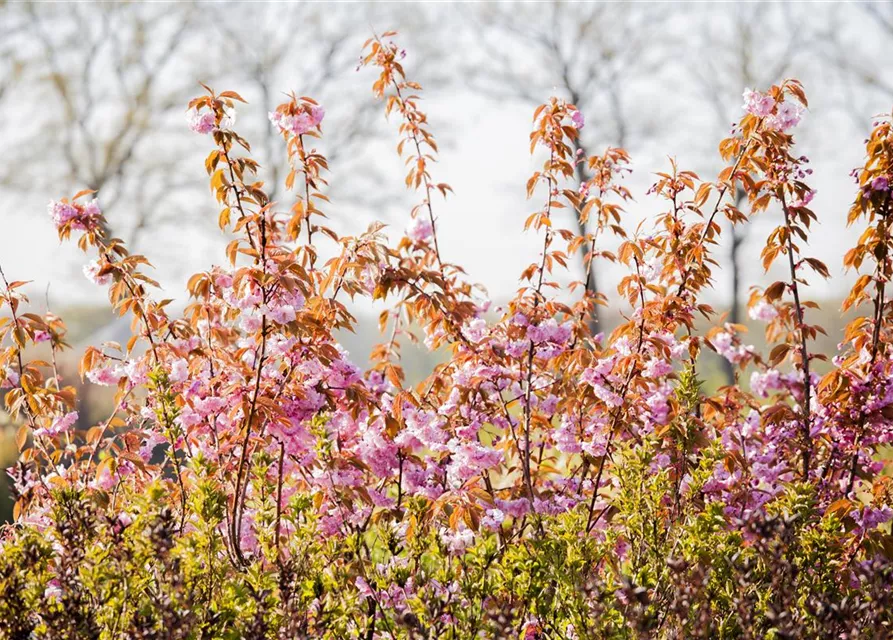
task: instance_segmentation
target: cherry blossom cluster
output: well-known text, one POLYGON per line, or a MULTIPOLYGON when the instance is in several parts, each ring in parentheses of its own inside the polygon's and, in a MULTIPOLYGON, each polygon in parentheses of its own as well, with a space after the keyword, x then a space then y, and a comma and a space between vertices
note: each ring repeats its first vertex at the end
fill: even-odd
POLYGON ((320 104, 304 103, 297 109, 286 109, 274 111, 269 114, 270 121, 280 132, 301 135, 307 133, 320 125, 325 115, 325 110, 320 104))
POLYGON ((218 114, 210 110, 204 109, 190 108, 187 113, 187 121, 190 129, 196 133, 204 135, 210 134, 216 131, 229 129, 235 124, 236 113, 234 109, 230 108, 218 114))
POLYGON ((743 94, 744 100, 743 109, 748 113, 757 117, 765 119, 766 127, 783 132, 791 130, 799 124, 803 115, 803 107, 791 101, 785 101, 777 102, 772 96, 748 89, 743 94))
MULTIPOLYGON (((404 235, 392 245, 379 223, 344 237, 325 225, 327 161, 310 143, 322 134, 323 106, 293 94, 268 117, 287 143, 289 204, 273 203, 233 119, 238 93, 208 91, 189 103, 189 127, 209 146, 204 168, 219 208, 218 225, 232 237, 220 262, 188 279, 188 308, 176 316, 159 300, 144 257, 130 254, 120 241, 106 237, 100 206, 83 193, 48 208, 61 238, 75 234, 88 259, 83 273, 108 292, 111 305, 134 320, 132 340, 87 348, 79 367, 84 379, 115 394, 110 416, 81 430, 85 413, 53 364, 25 359, 26 346, 65 347, 59 318, 20 313, 19 282, 6 282, 2 300, 12 316, 0 326, 0 380, 10 412, 22 423, 22 459, 13 472, 20 522, 44 531, 54 514, 54 486, 76 487, 104 504, 160 486, 182 537, 204 526, 194 505, 213 493, 222 497, 210 532, 221 544, 211 552, 243 573, 253 566, 284 575, 306 533, 352 550, 343 572, 376 621, 386 612, 406 618, 420 598, 453 598, 462 588, 464 558, 492 541, 496 556, 567 527, 576 540, 609 547, 613 563, 629 563, 635 554, 618 507, 635 464, 647 469, 646 479, 665 482, 657 510, 666 528, 714 508, 723 518, 710 525, 748 536, 791 492, 806 484, 813 504, 839 528, 854 556, 893 516, 877 450, 893 442, 893 373, 887 285, 893 273, 890 230, 893 133, 886 120, 873 131, 850 220, 868 228, 844 261, 849 268, 864 269, 846 304, 873 308, 853 322, 827 375, 817 374, 812 344, 822 328, 809 323, 806 272, 827 277, 827 267, 800 250, 816 217, 807 158, 794 152, 793 131, 807 104, 797 81, 744 94, 746 114, 720 148, 727 165, 715 182, 670 164, 646 194, 659 210, 652 224, 626 225, 628 155, 614 147, 587 158, 575 150, 585 118, 575 105, 554 97, 535 109, 529 143, 538 165, 526 185, 531 205, 524 226, 538 245, 514 298, 496 307, 441 250, 434 197, 452 190, 432 177, 437 147, 397 46, 373 37, 362 62, 378 71, 373 91, 399 119, 400 152, 407 162, 406 184, 419 193, 404 235), (715 246, 722 241, 720 215, 736 225, 769 208, 779 221, 762 250, 766 269, 779 259, 789 268, 782 280, 753 289, 747 313, 765 326, 768 355, 742 341, 743 327, 721 321, 702 294, 714 282, 715 246), (356 328, 350 304, 362 296, 382 305, 382 341, 369 357, 352 357, 337 341, 338 332, 356 328), (626 270, 617 287, 623 317, 609 335, 595 330, 596 308, 608 299, 594 284, 596 267, 609 260, 626 270), (437 580, 416 580, 406 553, 424 532, 447 559, 437 580), (401 368, 401 344, 420 343, 445 356, 427 377, 412 385, 401 368), (700 384, 703 352, 714 351, 735 369, 736 383, 708 393, 700 384), (367 540, 382 534, 389 553, 370 552, 367 540), (569 270, 570 255, 585 255, 583 274, 569 270), (746 212, 731 197, 739 188, 746 194, 746 212)), ((523 637, 542 638, 542 621, 532 616, 523 627, 523 637)), ((132 518, 123 504, 114 525, 125 531, 132 518)), ((48 588, 59 599, 61 581, 48 588)))
POLYGON ((60 201, 51 201, 48 206, 48 212, 56 228, 60 230, 65 228, 77 231, 85 231, 93 228, 98 224, 102 215, 97 198, 84 205, 76 202, 60 201))

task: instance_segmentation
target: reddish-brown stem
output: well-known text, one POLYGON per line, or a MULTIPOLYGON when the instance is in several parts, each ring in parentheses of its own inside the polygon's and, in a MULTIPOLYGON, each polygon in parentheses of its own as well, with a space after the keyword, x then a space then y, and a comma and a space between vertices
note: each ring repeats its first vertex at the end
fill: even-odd
MULTIPOLYGON (((15 306, 12 300, 12 294, 9 283, 0 267, 0 278, 2 278, 6 291, 8 301, 13 321, 14 332, 19 331, 19 321, 16 313, 15 306)), ((19 371, 20 383, 21 385, 21 379, 24 375, 24 365, 21 352, 22 347, 17 345, 16 350, 17 363, 19 371)), ((30 426, 34 429, 36 426, 32 412, 26 400, 22 405, 28 418, 30 426)), ((24 393, 28 393, 24 391, 24 384, 22 389, 24 393)))
POLYGON ((283 482, 284 478, 283 474, 285 450, 284 443, 280 442, 280 453, 278 463, 277 488, 276 502, 275 541, 276 557, 281 571, 281 558, 280 535, 281 527, 282 505, 283 482))
MULTIPOLYGON (((524 408, 525 424, 524 428, 523 475, 527 490, 532 513, 535 513, 534 492, 531 474, 531 463, 530 440, 532 421, 531 401, 533 366, 535 347, 531 339, 527 355, 527 371, 525 391, 524 408)), ((548 251, 551 241, 551 228, 547 227, 544 240, 543 253, 539 271, 533 306, 537 308, 540 302, 548 251)), ((555 158, 554 146, 550 152, 550 157, 546 176, 548 192, 544 216, 549 220, 551 213, 552 193, 554 181, 553 170, 553 165, 555 158)))
POLYGON ((310 254, 310 266, 311 272, 315 267, 316 258, 313 246, 313 227, 311 219, 311 214, 312 210, 310 192, 310 178, 306 163, 305 151, 303 141, 303 135, 298 136, 299 146, 298 152, 302 163, 302 169, 304 174, 306 227, 308 250, 310 254))
MULTIPOLYGON (((600 460, 593 489, 593 494, 588 510, 586 532, 589 533, 598 520, 593 521, 593 514, 601 479, 605 465, 611 454, 611 449, 616 432, 621 411, 625 403, 629 388, 638 370, 638 361, 634 361, 629 371, 622 387, 620 394, 621 402, 614 412, 612 419, 604 454, 600 460)), ((639 290, 643 311, 639 326, 639 336, 635 352, 638 356, 641 351, 645 334, 645 316, 644 311, 645 303, 643 283, 638 258, 635 261, 638 278, 639 290)))
MULTIPOLYGON (((432 234, 436 259, 441 276, 444 277, 443 270, 443 265, 440 253, 436 225, 431 202, 431 194, 432 188, 427 173, 427 163, 425 163, 425 169, 421 175, 425 190, 425 203, 428 213, 430 222, 432 226, 432 234)), ((424 162, 424 157, 421 151, 420 144, 416 130, 416 125, 412 118, 408 116, 400 85, 392 75, 392 83, 399 101, 401 112, 409 125, 410 137, 416 149, 416 156, 417 162, 424 162)))
MULTIPOLYGON (((248 452, 250 445, 251 427, 255 417, 266 353, 267 337, 267 316, 263 313, 261 323, 261 343, 256 355, 257 359, 255 375, 255 384, 248 413, 246 417, 240 457, 233 500, 233 518, 231 524, 231 531, 233 538, 233 544, 237 557, 244 562, 244 556, 242 555, 240 539, 241 533, 241 512, 244 508, 245 494, 247 490, 250 463, 248 452), (245 479, 245 487, 243 491, 243 472, 245 479)), ((266 261, 266 229, 265 220, 261 216, 260 225, 260 251, 259 258, 264 276, 267 272, 266 261)), ((268 299, 266 283, 261 286, 262 296, 262 303, 265 309, 268 299)))
MULTIPOLYGON (((730 184, 726 184, 721 189, 714 207, 707 221, 696 248, 701 246, 705 243, 713 222, 718 213, 724 197, 735 181, 735 175, 741 162, 749 149, 752 141, 749 138, 743 149, 736 158, 729 176, 730 184)), ((680 279, 679 286, 677 290, 676 297, 681 297, 683 293, 690 283, 690 277, 693 266, 689 264, 684 271, 680 279)), ((762 119, 758 121, 754 131, 757 131, 762 123, 762 119)))
POLYGON ((810 470, 812 453, 812 445, 810 433, 810 407, 811 393, 810 366, 807 341, 808 336, 804 319, 803 307, 800 299, 796 266, 794 258, 793 231, 790 213, 783 192, 781 200, 786 230, 787 255, 791 279, 790 287, 793 295, 798 330, 800 335, 800 343, 801 369, 803 377, 803 392, 804 396, 801 423, 801 429, 802 449, 801 453, 803 468, 803 479, 808 480, 810 470))
MULTIPOLYGON (((874 324, 872 332, 871 357, 867 371, 872 372, 877 357, 880 344, 881 331, 884 319, 885 293, 886 282, 889 277, 887 234, 887 216, 890 200, 889 193, 879 211, 881 219, 878 225, 879 239, 882 248, 877 260, 875 274, 876 292, 874 302, 874 324)), ((860 408, 860 415, 850 467, 850 471, 845 495, 849 494, 853 488, 858 467, 858 450, 867 417, 863 404, 860 408)), ((830 470, 830 460, 828 466, 830 470)))

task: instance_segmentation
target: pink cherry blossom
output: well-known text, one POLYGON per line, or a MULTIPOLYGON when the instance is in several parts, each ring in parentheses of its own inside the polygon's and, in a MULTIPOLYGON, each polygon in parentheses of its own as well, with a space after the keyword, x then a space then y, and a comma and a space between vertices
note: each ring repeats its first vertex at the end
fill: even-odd
POLYGON ((355 585, 357 588, 359 595, 364 598, 374 598, 374 593, 366 580, 361 576, 357 576, 355 580, 355 585))
POLYGON ((101 263, 96 259, 92 260, 83 267, 83 273, 91 281, 100 286, 105 286, 111 283, 112 279, 112 273, 107 273, 103 275, 98 275, 102 268, 101 263))
POLYGON ((734 364, 740 363, 753 349, 743 345, 735 345, 733 339, 732 335, 727 332, 720 332, 711 339, 711 343, 719 354, 734 364))
POLYGON ((744 100, 743 109, 754 116, 761 117, 769 116, 775 106, 775 101, 769 96, 750 89, 746 89, 743 94, 744 100))
POLYGON ((0 388, 5 388, 16 387, 19 382, 19 373, 8 367, 4 369, 0 369, 0 388))
POLYGON ((500 528, 506 519, 506 514, 498 508, 492 508, 486 510, 484 517, 481 520, 481 526, 488 529, 496 530, 500 528))
POLYGON ((861 531, 867 532, 878 527, 878 526, 886 523, 893 519, 893 510, 889 507, 885 505, 878 508, 866 506, 861 509, 853 510, 850 515, 855 521, 861 531))
POLYGON ((112 386, 117 384, 121 376, 117 365, 110 365, 94 369, 87 372, 86 377, 94 384, 105 386, 112 386))
POLYGON ((791 208, 798 208, 807 207, 815 197, 816 190, 808 190, 803 196, 803 197, 791 203, 791 208))
POLYGON ((294 321, 296 317, 295 307, 285 304, 287 305, 276 306, 268 310, 268 316, 275 322, 282 324, 287 324, 294 321))
POLYGON ((302 111, 294 115, 289 115, 279 111, 269 112, 269 118, 271 123, 284 133, 289 133, 296 136, 305 134, 320 124, 324 117, 325 111, 323 107, 317 105, 310 107, 310 112, 302 111))
POLYGON ((792 102, 781 102, 778 106, 774 115, 767 119, 767 125, 771 128, 784 132, 798 125, 801 120, 804 108, 792 102))
POLYGON ((187 112, 187 121, 191 130, 197 133, 207 135, 217 130, 216 116, 212 111, 192 109, 187 112))
POLYGON ((771 369, 764 372, 755 372, 751 374, 750 383, 751 391, 756 395, 764 398, 768 397, 769 391, 783 388, 783 381, 780 373, 776 369, 771 369))
POLYGON ((179 383, 184 382, 187 378, 189 373, 188 368, 188 364, 186 360, 182 358, 178 358, 172 362, 168 377, 171 383, 179 383))
POLYGON ((486 320, 482 318, 475 318, 467 323, 463 330, 463 334, 471 342, 476 344, 481 342, 488 336, 488 328, 486 320))
POLYGON ((74 203, 51 201, 48 206, 48 212, 58 230, 67 225, 72 229, 82 231, 94 228, 98 223, 102 214, 97 199, 93 200, 84 206, 74 203))
POLYGON ((653 378, 661 378, 673 372, 672 364, 660 358, 651 358, 647 364, 643 372, 646 377, 653 378))
POLYGON ((429 241, 433 236, 434 229, 430 219, 421 214, 412 219, 409 226, 406 231, 407 235, 414 243, 419 244, 429 241))
POLYGON ((77 411, 67 413, 63 416, 55 418, 49 427, 45 428, 35 429, 34 436, 56 436, 67 432, 77 421, 79 415, 77 411))
POLYGON ((56 578, 52 578, 47 584, 43 595, 48 600, 60 600, 64 594, 60 581, 56 578))
POLYGON ((449 529, 442 529, 440 536, 442 541, 446 546, 450 554, 458 556, 464 554, 467 548, 473 545, 474 541, 474 532, 461 523, 460 528, 454 531, 449 529))
POLYGON ((118 480, 117 474, 113 473, 109 465, 103 466, 98 474, 90 484, 95 488, 104 491, 108 491, 111 489, 117 484, 118 480))
POLYGON ((314 126, 318 126, 324 118, 325 114, 325 109, 320 105, 311 106, 310 111, 311 118, 314 126))
POLYGON ((587 369, 581 378, 591 386, 596 396, 601 400, 610 408, 615 408, 621 406, 623 402, 622 398, 615 392, 610 387, 600 375, 586 375, 593 369, 587 369))
POLYGON ((74 205, 70 203, 51 201, 48 206, 48 212, 57 228, 62 226, 67 222, 74 219, 79 215, 79 211, 74 205))
POLYGON ((145 362, 137 360, 126 361, 123 368, 124 372, 132 385, 140 385, 145 384, 148 380, 148 368, 145 362))
POLYGON ((769 322, 778 317, 778 311, 772 304, 765 300, 762 299, 748 309, 748 314, 751 319, 763 322, 769 322))

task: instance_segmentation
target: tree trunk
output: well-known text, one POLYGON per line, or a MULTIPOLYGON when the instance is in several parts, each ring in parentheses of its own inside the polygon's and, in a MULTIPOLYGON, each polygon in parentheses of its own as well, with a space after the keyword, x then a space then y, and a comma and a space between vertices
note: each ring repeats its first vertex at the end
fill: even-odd
MULTIPOLYGON (((729 258, 732 274, 730 309, 728 317, 728 321, 733 324, 741 324, 743 319, 741 312, 741 268, 738 257, 739 251, 746 238, 746 227, 742 225, 731 225, 731 241, 729 258)), ((723 359, 723 369, 727 384, 735 384, 735 367, 727 360, 723 359)), ((735 203, 736 209, 740 207, 746 195, 742 189, 738 188, 735 195, 735 203)))
MULTIPOLYGON (((595 335, 600 329, 600 310, 599 305, 594 304, 588 325, 591 335, 595 335)), ((597 286, 597 272, 595 268, 595 262, 593 261, 592 271, 588 280, 588 282, 584 282, 587 292, 594 295, 598 291, 597 286)), ((586 256, 588 252, 589 244, 585 244, 581 247, 580 256, 580 261, 583 277, 585 278, 587 266, 586 256)), ((589 178, 582 162, 576 165, 576 176, 578 184, 581 184, 589 178)), ((578 215, 574 215, 574 219, 577 226, 577 231, 580 236, 585 236, 587 232, 587 228, 578 215)), ((576 149, 582 151, 582 158, 589 157, 583 144, 577 138, 576 145, 576 149)))

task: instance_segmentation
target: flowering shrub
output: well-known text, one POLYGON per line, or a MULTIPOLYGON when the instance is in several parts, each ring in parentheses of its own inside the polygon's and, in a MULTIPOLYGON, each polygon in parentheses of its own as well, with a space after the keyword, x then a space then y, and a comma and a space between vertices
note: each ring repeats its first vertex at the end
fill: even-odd
POLYGON ((180 318, 170 315, 146 272, 148 261, 105 234, 100 206, 87 192, 49 206, 61 239, 74 238, 90 258, 84 274, 107 291, 113 308, 133 321, 130 341, 86 349, 79 372, 93 384, 115 387, 115 406, 105 421, 76 431, 78 399, 55 368, 55 353, 67 346, 59 317, 28 313, 20 282, 3 279, 0 369, 7 408, 19 421, 20 462, 10 470, 16 493, 15 523, 4 528, 0 566, 0 632, 8 638, 703 638, 890 637, 893 622, 891 489, 881 453, 893 434, 888 283, 893 135, 889 116, 875 122, 848 222, 866 229, 843 263, 860 274, 843 308, 862 309, 820 377, 810 342, 822 328, 808 323, 807 275, 829 276, 826 266, 802 252, 813 220, 807 158, 796 153, 792 134, 808 103, 797 81, 745 93, 744 116, 719 149, 727 166, 713 182, 671 165, 650 188, 658 213, 651 227, 625 224, 627 153, 617 148, 586 159, 572 151, 584 115, 556 97, 534 111, 530 150, 545 160, 526 185, 534 209, 523 226, 543 243, 514 298, 497 310, 440 250, 436 201, 452 191, 432 175, 438 147, 419 104, 420 85, 407 80, 390 32, 367 42, 363 64, 378 71, 373 90, 397 120, 407 186, 420 194, 401 239, 391 246, 379 224, 342 238, 325 226, 327 162, 313 144, 323 133, 324 109, 311 98, 292 96, 269 117, 287 145, 289 210, 269 200, 246 141, 234 130, 238 93, 208 91, 189 104, 189 127, 208 138, 206 167, 219 208, 219 226, 233 234, 223 263, 189 278, 190 304, 180 318), (751 291, 750 314, 765 324, 770 354, 760 354, 700 300, 712 281, 721 216, 738 225, 771 206, 782 213, 761 254, 766 268, 780 258, 788 265, 788 278, 751 291), (629 268, 617 291, 631 309, 610 336, 590 334, 589 314, 607 299, 578 281, 562 292, 553 275, 585 247, 587 281, 600 261, 616 261, 629 268), (381 343, 365 371, 337 344, 334 333, 355 326, 348 304, 358 296, 384 302, 381 343), (401 343, 418 340, 449 355, 421 384, 406 385, 400 363, 401 343), (740 383, 705 395, 698 380, 699 355, 713 349, 737 367, 740 383), (592 231, 583 237, 558 226, 558 210, 573 211, 592 231), (48 342, 54 362, 27 361, 28 345, 48 342), (585 163, 593 179, 573 185, 576 164, 585 163), (748 212, 732 205, 735 189, 748 193, 748 212), (701 334, 695 329, 697 315, 719 324, 701 334), (620 241, 615 253, 602 248, 608 234, 620 241))

